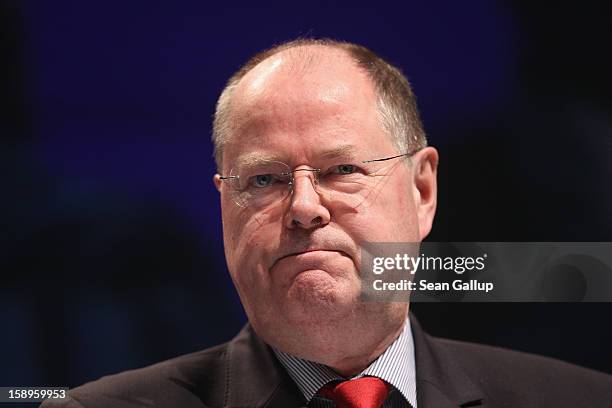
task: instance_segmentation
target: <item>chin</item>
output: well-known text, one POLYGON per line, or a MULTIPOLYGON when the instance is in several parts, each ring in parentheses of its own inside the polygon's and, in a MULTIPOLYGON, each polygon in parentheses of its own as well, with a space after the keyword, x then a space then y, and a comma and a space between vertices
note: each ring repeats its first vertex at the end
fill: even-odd
POLYGON ((352 310, 354 306, 359 299, 359 287, 355 283, 345 279, 339 279, 330 275, 326 272, 318 270, 305 271, 296 277, 287 291, 284 300, 286 305, 286 309, 304 315, 304 318, 325 317, 326 314, 333 316, 346 309, 352 310))

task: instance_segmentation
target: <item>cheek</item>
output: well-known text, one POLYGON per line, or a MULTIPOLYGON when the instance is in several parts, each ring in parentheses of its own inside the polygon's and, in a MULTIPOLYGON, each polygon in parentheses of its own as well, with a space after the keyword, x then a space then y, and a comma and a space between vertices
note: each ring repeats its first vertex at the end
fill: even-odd
POLYGON ((410 186, 405 186, 403 185, 397 189, 398 193, 396 195, 394 200, 392 201, 394 204, 393 208, 397 213, 410 215, 406 218, 416 218, 416 210, 414 200, 413 192, 410 186))
POLYGON ((360 247, 363 242, 416 242, 419 236, 418 231, 418 221, 412 193, 408 186, 399 184, 394 185, 388 184, 380 194, 376 195, 374 199, 359 206, 354 212, 346 213, 339 217, 338 221, 355 240, 360 247))
POLYGON ((386 213, 387 221, 395 226, 396 241, 411 242, 415 242, 419 240, 418 219, 417 211, 414 200, 413 192, 410 186, 403 183, 396 187, 394 198, 391 202, 386 213))
POLYGON ((264 264, 270 248, 277 244, 280 234, 280 221, 273 213, 264 211, 255 212, 243 208, 237 207, 224 214, 223 230, 226 255, 229 270, 236 283, 243 285, 249 285, 256 281, 260 281, 265 270, 264 264))

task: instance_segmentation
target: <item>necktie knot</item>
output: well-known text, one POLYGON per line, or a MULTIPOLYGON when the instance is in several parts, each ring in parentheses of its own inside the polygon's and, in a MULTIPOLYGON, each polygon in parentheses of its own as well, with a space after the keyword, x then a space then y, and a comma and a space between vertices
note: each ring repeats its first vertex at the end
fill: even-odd
POLYGON ((380 408, 387 397, 389 390, 388 384, 384 381, 375 377, 361 377, 356 379, 340 382, 335 384, 331 383, 324 386, 319 392, 320 395, 333 401, 338 408, 380 408))

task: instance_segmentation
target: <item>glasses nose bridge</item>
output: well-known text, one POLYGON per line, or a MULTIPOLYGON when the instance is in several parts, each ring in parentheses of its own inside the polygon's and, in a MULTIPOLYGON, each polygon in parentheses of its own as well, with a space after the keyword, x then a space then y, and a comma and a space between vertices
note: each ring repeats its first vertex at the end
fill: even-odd
POLYGON ((315 168, 300 168, 292 170, 288 173, 289 179, 290 177, 289 184, 289 188, 292 194, 294 194, 296 185, 296 180, 302 177, 305 177, 309 179, 315 192, 317 191, 316 187, 318 184, 318 177, 321 169, 315 168))

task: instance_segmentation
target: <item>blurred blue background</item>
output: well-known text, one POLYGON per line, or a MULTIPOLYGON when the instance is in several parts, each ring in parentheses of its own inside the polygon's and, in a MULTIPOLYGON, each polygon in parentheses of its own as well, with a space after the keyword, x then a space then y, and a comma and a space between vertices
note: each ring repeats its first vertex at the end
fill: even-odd
MULTIPOLYGON (((325 1, 291 4, 186 1, 166 2, 4 1, 0 5, 0 192, 0 271, 2 279, 0 290, 0 385, 77 385, 103 375, 148 364, 226 341, 246 322, 225 267, 218 198, 211 181, 214 170, 210 140, 211 119, 216 99, 229 76, 252 54, 276 43, 302 36, 330 37, 364 44, 402 68, 413 84, 430 141, 441 153, 439 210, 430 241, 610 241, 612 237, 612 81, 610 8, 602 2, 554 3, 546 6, 524 1, 457 1, 339 3, 325 1)), ((413 308, 425 327, 435 334, 541 353, 612 373, 612 304, 416 304, 413 308)))

